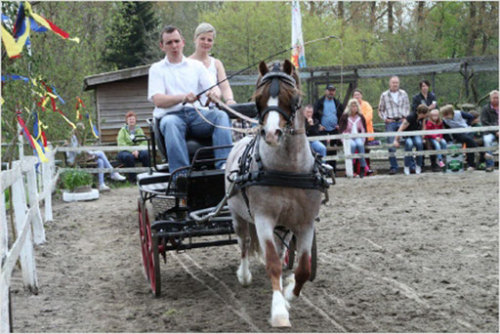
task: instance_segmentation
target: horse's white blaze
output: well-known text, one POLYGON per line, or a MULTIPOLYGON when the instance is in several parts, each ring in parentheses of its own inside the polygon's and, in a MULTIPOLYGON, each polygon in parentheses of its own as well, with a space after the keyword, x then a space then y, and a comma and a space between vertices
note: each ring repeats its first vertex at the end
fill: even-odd
MULTIPOLYGON (((280 129, 280 114, 275 111, 269 111, 266 122, 264 126, 264 130, 266 134, 265 138, 268 143, 273 144, 277 144, 278 139, 275 134, 276 130, 280 129)), ((270 97, 267 104, 269 106, 278 106, 279 100, 275 97, 270 97)))
POLYGON ((290 306, 280 291, 274 291, 273 293, 271 313, 271 325, 274 327, 291 327, 291 324, 289 320, 289 314, 288 310, 290 306))
POLYGON ((252 281, 252 277, 251 273, 249 269, 249 261, 248 256, 244 258, 242 258, 238 271, 237 269, 237 276, 239 281, 241 285, 246 286, 250 285, 251 281, 252 281))

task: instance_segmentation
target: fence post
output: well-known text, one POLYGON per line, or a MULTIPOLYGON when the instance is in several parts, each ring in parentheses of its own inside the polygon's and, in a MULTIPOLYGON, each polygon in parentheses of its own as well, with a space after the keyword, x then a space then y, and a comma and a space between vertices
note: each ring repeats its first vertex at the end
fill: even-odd
POLYGON ((41 244, 46 241, 44 228, 39 207, 39 199, 37 189, 38 189, 36 179, 35 162, 32 162, 30 170, 27 174, 27 183, 28 189, 29 207, 35 210, 34 216, 32 222, 33 239, 36 245, 41 244))
MULTIPOLYGON (((353 163, 352 159, 348 158, 350 159, 345 158, 345 172, 347 177, 351 177, 352 178, 354 176, 353 171, 353 163)), ((343 138, 342 141, 343 143, 344 155, 347 156, 351 154, 351 143, 349 138, 343 138)))
POLYGON ((52 151, 49 155, 49 163, 41 163, 42 170, 43 194, 47 193, 44 199, 45 211, 45 222, 49 222, 53 221, 52 208, 52 182, 53 170, 55 155, 52 151))
MULTIPOLYGON (((21 264, 23 281, 26 287, 36 294, 38 291, 38 284, 36 272, 36 268, 34 256, 31 232, 31 225, 26 236, 26 239, 22 247, 19 258, 21 264)), ((25 224, 30 222, 26 222, 27 214, 26 197, 24 187, 24 177, 20 176, 13 184, 11 188, 12 190, 12 204, 15 216, 15 226, 17 234, 21 235, 25 224)), ((20 166, 21 161, 16 161, 13 167, 20 166)))
MULTIPOLYGON (((10 332, 10 328, 9 299, 9 288, 7 284, 4 280, 2 274, 0 277, 0 333, 6 333, 10 332)), ((7 255, 8 249, 8 227, 6 211, 5 198, 5 194, 2 190, 0 201, 0 266, 2 266, 7 255)))

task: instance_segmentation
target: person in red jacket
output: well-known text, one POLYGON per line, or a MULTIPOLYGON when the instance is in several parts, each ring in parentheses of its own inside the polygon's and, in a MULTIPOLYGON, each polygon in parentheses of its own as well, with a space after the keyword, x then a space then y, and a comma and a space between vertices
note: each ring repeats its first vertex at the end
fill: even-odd
MULTIPOLYGON (((444 124, 437 109, 434 109, 430 111, 428 119, 424 124, 424 130, 431 130, 444 129, 444 124)), ((443 134, 434 134, 430 135, 426 135, 425 138, 430 141, 433 146, 435 150, 442 150, 446 149, 447 145, 447 141, 443 138, 443 134)), ((442 154, 437 154, 438 164, 439 167, 444 168, 445 164, 442 154)))

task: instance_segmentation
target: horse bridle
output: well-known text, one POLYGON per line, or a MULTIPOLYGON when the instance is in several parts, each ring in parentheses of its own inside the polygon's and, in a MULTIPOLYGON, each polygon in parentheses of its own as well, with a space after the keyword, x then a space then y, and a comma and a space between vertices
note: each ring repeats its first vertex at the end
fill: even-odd
MULTIPOLYGON (((271 82, 270 87, 270 96, 273 98, 278 98, 280 91, 280 82, 284 83, 296 89, 296 80, 292 76, 285 73, 280 70, 280 65, 278 62, 273 65, 273 69, 262 77, 257 86, 257 89, 261 87, 266 83, 271 82)), ((300 96, 296 95, 291 102, 291 113, 289 114, 284 111, 280 106, 268 106, 262 110, 257 104, 257 107, 259 119, 259 123, 263 125, 264 118, 270 111, 275 111, 282 115, 286 121, 286 132, 297 133, 293 128, 293 123, 297 110, 300 109, 300 96)))

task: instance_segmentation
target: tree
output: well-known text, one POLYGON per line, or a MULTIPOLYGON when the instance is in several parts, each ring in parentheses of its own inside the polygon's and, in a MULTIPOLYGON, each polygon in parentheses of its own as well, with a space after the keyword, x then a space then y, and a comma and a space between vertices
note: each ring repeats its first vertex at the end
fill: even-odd
POLYGON ((154 38, 153 34, 157 28, 158 24, 153 8, 152 2, 118 2, 113 4, 119 9, 112 18, 108 36, 106 40, 106 52, 104 58, 105 62, 112 65, 117 69, 132 67, 144 64, 146 63, 146 59, 148 47, 148 41, 154 38))

